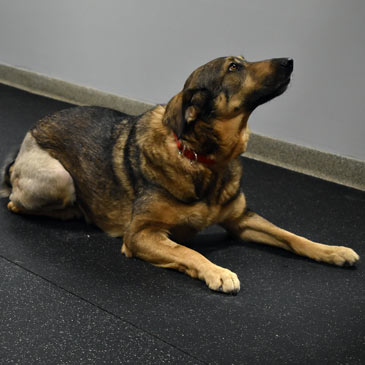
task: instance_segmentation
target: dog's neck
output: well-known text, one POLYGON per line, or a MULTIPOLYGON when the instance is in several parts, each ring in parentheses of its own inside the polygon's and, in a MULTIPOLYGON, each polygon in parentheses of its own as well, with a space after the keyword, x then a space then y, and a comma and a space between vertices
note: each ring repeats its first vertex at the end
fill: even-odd
POLYGON ((179 139, 175 133, 173 133, 176 144, 180 154, 185 157, 191 161, 191 163, 200 163, 211 166, 211 165, 215 164, 215 160, 214 160, 203 154, 199 153, 196 152, 188 148, 181 139, 179 139))
POLYGON ((216 118, 208 123, 200 120, 196 121, 188 133, 182 135, 181 140, 186 147, 188 149, 199 155, 206 156, 209 160, 214 160, 216 164, 225 163, 237 157, 244 152, 246 149, 249 136, 249 128, 247 124, 249 114, 241 114, 229 119, 222 119, 216 118))

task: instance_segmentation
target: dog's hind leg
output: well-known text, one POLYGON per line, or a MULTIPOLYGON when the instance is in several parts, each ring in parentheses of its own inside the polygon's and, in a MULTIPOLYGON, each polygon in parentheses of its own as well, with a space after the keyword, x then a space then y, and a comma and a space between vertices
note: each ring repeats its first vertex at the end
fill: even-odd
POLYGON ((61 209, 49 210, 45 207, 43 207, 38 210, 27 210, 18 206, 14 202, 10 201, 7 206, 8 210, 12 212, 12 213, 30 215, 36 215, 49 217, 62 220, 79 219, 83 217, 82 211, 75 205, 66 207, 61 209))
POLYGON ((50 156, 47 152, 40 148, 29 132, 25 137, 16 160, 9 170, 10 182, 11 189, 9 199, 8 209, 15 213, 41 215, 62 219, 67 219, 76 218, 81 216, 81 212, 74 204, 76 199, 75 194, 75 190, 72 177, 64 168, 59 161, 50 156))

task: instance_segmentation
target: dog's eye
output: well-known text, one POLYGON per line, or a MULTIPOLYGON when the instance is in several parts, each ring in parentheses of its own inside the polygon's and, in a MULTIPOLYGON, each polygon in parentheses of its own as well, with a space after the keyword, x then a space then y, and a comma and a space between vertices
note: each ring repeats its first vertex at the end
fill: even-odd
POLYGON ((236 63, 231 63, 228 68, 229 73, 230 72, 234 72, 239 70, 239 65, 236 63))

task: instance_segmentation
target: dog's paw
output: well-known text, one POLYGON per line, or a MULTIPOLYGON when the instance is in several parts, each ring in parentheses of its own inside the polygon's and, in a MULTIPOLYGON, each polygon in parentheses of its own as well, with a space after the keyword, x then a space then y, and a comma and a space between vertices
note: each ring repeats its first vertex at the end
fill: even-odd
POLYGON ((206 283, 211 290, 218 291, 230 294, 235 294, 239 292, 240 288, 240 282, 236 274, 227 269, 215 265, 206 270, 204 275, 204 279, 206 283))
POLYGON ((353 266, 360 258, 358 254, 353 250, 350 248, 342 246, 333 246, 329 252, 327 253, 326 262, 337 265, 338 266, 353 266))
POLYGON ((21 213, 21 209, 11 201, 10 200, 7 206, 8 210, 12 212, 13 213, 21 213))

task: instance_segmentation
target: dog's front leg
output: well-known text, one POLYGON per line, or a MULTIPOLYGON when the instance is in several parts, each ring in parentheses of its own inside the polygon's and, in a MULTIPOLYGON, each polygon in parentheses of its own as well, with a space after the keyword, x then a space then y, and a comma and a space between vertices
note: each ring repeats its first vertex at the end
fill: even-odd
POLYGON ((176 243, 169 239, 166 231, 155 227, 145 227, 139 230, 135 231, 133 221, 130 228, 124 237, 124 242, 122 248, 122 252, 128 257, 135 256, 151 263, 159 267, 176 269, 189 275, 194 278, 198 278, 206 283, 210 289, 227 293, 237 293, 240 288, 240 283, 236 274, 227 269, 218 266, 209 261, 209 260, 199 253, 182 245, 176 243))
POLYGON ((347 247, 339 246, 332 246, 314 242, 310 240, 287 231, 276 226, 252 211, 246 210, 244 204, 242 205, 240 215, 237 215, 238 210, 237 205, 245 201, 243 196, 237 199, 236 204, 233 210, 236 215, 225 220, 222 224, 229 232, 243 240, 261 243, 279 247, 293 252, 299 255, 305 256, 315 260, 337 265, 339 266, 348 265, 354 265, 359 259, 358 254, 353 250, 347 247))

